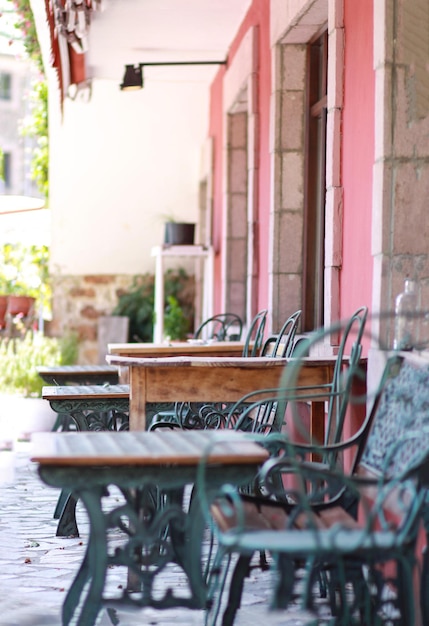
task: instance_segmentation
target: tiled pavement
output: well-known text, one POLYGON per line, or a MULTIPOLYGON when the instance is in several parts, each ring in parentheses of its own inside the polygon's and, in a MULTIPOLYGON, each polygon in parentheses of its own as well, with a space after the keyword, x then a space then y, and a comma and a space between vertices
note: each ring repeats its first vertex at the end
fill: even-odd
MULTIPOLYGON (((81 538, 59 538, 55 536, 57 522, 52 516, 58 494, 57 490, 45 486, 38 477, 36 467, 29 460, 30 442, 16 443, 14 452, 0 451, 0 626, 61 626, 61 606, 84 552, 88 528, 83 509, 76 509, 81 538)), ((275 613, 267 611, 267 601, 270 591, 270 574, 255 571, 255 575, 247 582, 242 606, 235 622, 236 626, 252 626, 263 622, 265 626, 303 626, 309 622, 303 615, 291 610, 275 613)), ((204 626, 203 612, 184 609, 160 611, 150 609, 128 610, 122 609, 116 615, 119 626, 154 625, 173 625, 204 626)), ((108 590, 117 589, 123 582, 124 568, 110 570, 108 580, 108 590)), ((96 626, 113 626, 106 610, 102 610, 96 626)), ((167 574, 178 584, 178 572, 167 574)))

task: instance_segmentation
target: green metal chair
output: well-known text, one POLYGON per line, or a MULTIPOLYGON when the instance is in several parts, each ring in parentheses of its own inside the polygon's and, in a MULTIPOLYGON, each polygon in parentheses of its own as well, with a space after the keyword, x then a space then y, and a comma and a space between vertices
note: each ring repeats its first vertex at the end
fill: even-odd
MULTIPOLYGON (((284 525, 291 510, 296 517, 299 509, 293 508, 303 500, 316 523, 327 519, 339 524, 346 519, 350 522, 358 519, 358 507, 362 505, 360 478, 355 478, 362 468, 370 468, 377 478, 376 485, 405 478, 408 471, 419 463, 422 455, 429 447, 429 365, 417 367, 394 355, 387 362, 377 390, 372 398, 372 408, 360 429, 349 440, 329 445, 295 443, 288 439, 276 444, 272 434, 260 441, 265 445, 269 445, 273 458, 266 467, 262 482, 264 491, 269 497, 239 495, 238 499, 245 531, 250 521, 257 519, 284 525), (299 475, 299 488, 297 492, 296 482, 284 484, 282 473, 299 475), (343 468, 343 456, 346 451, 351 451, 351 464, 347 472, 343 468), (320 462, 309 461, 311 454, 317 454, 320 462), (274 457, 282 452, 280 459, 274 457)), ((413 623, 414 607, 410 601, 412 595, 409 582, 415 562, 415 539, 417 514, 429 520, 429 510, 424 497, 416 493, 416 502, 420 503, 417 510, 404 507, 403 524, 397 523, 393 533, 398 539, 397 546, 386 542, 384 551, 365 552, 361 543, 362 560, 359 560, 359 548, 353 553, 335 553, 334 563, 323 551, 306 562, 308 554, 302 554, 292 563, 289 557, 288 571, 281 574, 283 589, 276 601, 287 604, 297 561, 302 564, 303 560, 309 567, 305 600, 307 606, 311 601, 310 589, 317 580, 319 585, 318 596, 324 592, 329 598, 335 624, 404 624, 413 623), (375 578, 380 562, 393 561, 397 568, 393 582, 397 594, 391 604, 400 616, 399 621, 383 622, 379 614, 383 612, 385 599, 381 595, 381 588, 386 581, 382 576, 378 580, 377 594, 370 592, 364 572, 369 571, 375 578), (351 605, 343 598, 338 606, 338 585, 344 591, 347 584, 353 586, 356 602, 351 605), (357 611, 361 615, 372 609, 370 621, 353 621, 351 614, 357 611), (336 566, 342 559, 341 570, 336 566)), ((252 555, 261 549, 258 544, 254 550, 235 550, 239 555, 232 577, 229 599, 222 625, 232 624, 239 605, 244 581, 249 572, 252 555)), ((429 562, 426 554, 423 565, 422 582, 422 610, 427 624, 428 611, 425 591, 429 585, 429 562)), ((367 519, 385 516, 383 491, 377 507, 367 510, 367 519)), ((296 368, 285 369, 283 395, 293 379, 297 379, 296 368)), ((301 396, 290 391, 286 395, 289 406, 301 402, 301 396)), ((331 535, 316 535, 319 541, 334 539, 335 532, 330 529, 331 535)), ((380 540, 388 539, 389 522, 385 522, 380 540)), ((366 527, 358 528, 355 533, 366 531, 367 545, 373 536, 366 527)), ((350 394, 350 403, 361 403, 366 399, 350 394)), ((272 536, 264 549, 271 553, 274 540, 272 536)), ((427 477, 420 466, 418 476, 427 483, 427 477)), ((219 556, 212 571, 216 573, 216 566, 220 572, 219 556)), ((215 623, 219 607, 216 603, 214 620, 207 623, 215 623)), ((353 542, 358 536, 347 535, 353 542)), ((351 373, 354 377, 360 374, 357 370, 351 373)))
POLYGON ((246 336, 242 354, 243 357, 251 357, 258 356, 262 347, 268 310, 265 309, 258 312, 254 317, 251 322, 248 330, 246 336))
POLYGON ((275 357, 286 358, 292 356, 295 345, 295 339, 302 311, 298 309, 296 312, 289 316, 283 325, 278 334, 270 336, 266 339, 261 351, 261 356, 267 356, 271 355, 275 357))
MULTIPOLYGON (((273 587, 271 607, 275 609, 286 608, 292 602, 313 613, 317 620, 320 599, 315 587, 319 582, 319 573, 322 566, 327 573, 331 594, 331 614, 329 623, 339 626, 365 624, 414 624, 413 579, 416 563, 415 553, 417 533, 426 495, 421 483, 429 469, 429 454, 419 446, 419 455, 409 458, 406 451, 410 446, 416 450, 423 431, 419 430, 408 432, 394 442, 385 457, 381 474, 371 479, 347 475, 339 469, 321 470, 299 461, 286 438, 282 443, 287 455, 281 460, 283 472, 287 470, 294 476, 296 487, 292 493, 294 500, 288 507, 267 501, 261 503, 240 494, 231 486, 226 485, 215 499, 207 502, 208 517, 218 541, 218 549, 211 571, 206 624, 216 624, 220 605, 219 600, 226 584, 224 560, 229 561, 234 554, 241 555, 237 565, 242 566, 256 551, 268 551, 272 557, 273 587), (331 480, 359 499, 363 521, 359 523, 347 513, 335 514, 334 522, 328 508, 316 508, 305 485, 310 481, 318 482, 321 477, 327 486, 331 480), (388 518, 392 499, 396 504, 397 519, 388 518), (389 597, 384 594, 388 585, 392 585, 395 593, 389 597), (409 460, 400 466, 394 462, 398 456, 409 460), (371 501, 363 496, 370 488, 375 498, 371 501), (386 566, 394 566, 394 573, 385 570, 386 566), (301 563, 298 577, 297 563, 301 563)), ((261 476, 268 493, 271 485, 270 476, 278 462, 274 459, 266 463, 261 476)), ((237 606, 237 598, 231 597, 221 624, 232 624, 237 606)), ((241 567, 236 567, 230 586, 234 593, 241 595, 242 576, 236 579, 241 567)), ((428 442, 429 433, 426 429, 422 434, 428 442)))
MULTIPOLYGON (((296 432, 303 442, 309 439, 308 429, 302 425, 302 409, 306 410, 305 401, 315 398, 315 393, 327 397, 327 409, 325 423, 325 440, 319 444, 336 443, 342 441, 344 422, 348 409, 352 387, 358 377, 361 377, 360 362, 362 351, 362 343, 368 312, 367 307, 360 307, 346 321, 342 321, 328 331, 322 330, 315 333, 304 342, 300 343, 293 353, 296 362, 293 367, 288 366, 285 370, 287 378, 282 384, 281 388, 295 389, 298 385, 300 363, 316 345, 335 334, 340 337, 332 380, 329 384, 312 387, 300 387, 300 393, 304 395, 302 402, 295 402, 289 410, 290 426, 294 425, 296 432), (345 356, 349 350, 351 355, 345 356)), ((232 407, 205 405, 199 408, 198 414, 180 415, 182 427, 233 427, 246 431, 245 424, 249 425, 247 429, 255 433, 254 420, 250 420, 250 413, 248 405, 252 400, 246 397, 241 399, 232 407)), ((283 329, 288 328, 291 319, 295 330, 300 312, 298 311, 285 322, 283 329)), ((280 356, 278 346, 282 344, 280 334, 274 343, 274 347, 270 353, 274 356, 280 356)), ((285 352, 292 352, 295 348, 286 340, 285 352)), ((267 404, 267 411, 272 410, 276 400, 272 398, 267 404)), ((285 419, 285 415, 274 421, 280 428, 285 419)), ((256 422, 266 424, 267 414, 256 422)), ((264 407, 262 402, 256 411, 260 415, 264 407)), ((330 458, 328 463, 335 464, 336 458, 330 458)), ((258 394, 270 392, 270 390, 258 390, 258 394)), ((265 344, 264 349, 270 344, 270 337, 265 344)))
POLYGON ((243 328, 243 321, 239 316, 233 313, 221 313, 204 320, 194 333, 194 339, 207 339, 221 341, 231 340, 232 341, 240 341, 241 339, 243 328))
MULTIPOLYGON (((279 431, 284 423, 284 416, 279 415, 276 409, 276 403, 272 401, 265 403, 261 400, 258 404, 258 396, 265 394, 255 390, 255 393, 242 398, 236 404, 205 404, 193 407, 191 412, 188 405, 180 406, 178 415, 180 426, 184 428, 230 428, 252 432, 262 432, 279 431), (256 403, 251 412, 247 411, 248 404, 256 403)), ((270 336, 264 343, 261 350, 261 356, 270 356, 274 358, 281 358, 288 357, 292 354, 296 332, 301 314, 300 309, 287 318, 280 331, 277 335, 270 336)))
MULTIPOLYGON (((285 370, 288 380, 282 383, 281 389, 259 390, 247 395, 226 411, 221 407, 203 407, 198 417, 199 427, 218 428, 228 428, 266 435, 273 432, 279 432, 285 428, 287 420, 287 409, 292 414, 288 407, 292 401, 292 412, 294 407, 302 407, 306 400, 317 399, 316 394, 324 399, 329 398, 327 422, 331 431, 331 424, 338 424, 335 437, 338 441, 341 437, 340 428, 344 421, 343 416, 347 409, 352 382, 359 373, 359 367, 361 352, 361 343, 367 316, 367 307, 360 307, 345 323, 341 322, 338 327, 328 332, 322 330, 299 344, 294 359, 285 370), (319 386, 316 390, 311 387, 300 388, 300 401, 293 404, 294 396, 287 397, 282 392, 286 389, 295 389, 302 358, 307 356, 312 347, 333 334, 341 337, 332 382, 324 386, 319 386), (351 353, 347 361, 347 367, 344 371, 344 364, 346 347, 351 353), (283 396, 279 403, 279 395, 283 396)), ((257 480, 247 489, 247 493, 260 494, 262 489, 257 480)), ((259 565, 264 570, 267 566, 265 553, 261 550, 259 565)), ((273 355, 279 353, 277 349, 271 351, 273 355)), ((298 312, 294 315, 295 321, 299 317, 298 312)), ((298 432, 304 430, 298 426, 298 432)), ((304 441, 307 435, 302 433, 304 441)), ((278 450, 271 450, 274 455, 278 450)), ((283 501, 287 497, 283 493, 283 501)), ((284 328, 289 325, 286 321, 284 328)), ((298 417, 302 416, 299 410, 298 417)))
MULTIPOLYGON (((333 624, 413 624, 414 609, 412 576, 415 566, 415 541, 421 514, 428 516, 427 499, 414 480, 417 476, 427 488, 429 465, 427 455, 429 447, 429 367, 417 369, 394 357, 386 365, 371 411, 359 432, 351 440, 330 446, 334 458, 349 448, 356 452, 350 471, 344 471, 341 462, 331 466, 303 460, 303 453, 318 453, 321 459, 326 451, 322 447, 292 443, 285 435, 269 435, 258 440, 273 454, 259 477, 265 496, 247 496, 228 485, 211 512, 211 520, 219 542, 219 551, 211 567, 208 624, 216 623, 229 564, 233 555, 239 555, 231 579, 228 601, 222 622, 223 626, 233 624, 252 557, 257 551, 271 554, 278 581, 273 597, 273 608, 285 607, 296 596, 297 563, 304 567, 304 585, 299 597, 302 606, 315 612, 320 598, 320 573, 324 572, 333 624), (287 483, 287 502, 284 497, 285 487, 279 497, 279 474, 293 476, 293 484, 287 483), (393 499, 399 514, 399 521, 387 516, 386 508, 393 499), (382 592, 387 583, 394 585, 395 595, 387 600, 382 592), (395 566, 394 575, 389 571, 386 579, 380 567, 387 563, 395 566), (361 495, 368 486, 372 491, 372 505, 361 495), (362 468, 371 470, 372 478, 358 476, 362 468), (357 506, 365 523, 358 525, 357 506), (392 611, 400 617, 390 622, 392 611), (389 619, 382 617, 390 607, 389 619), (316 582, 318 602, 314 602, 316 582)), ((300 401, 301 396, 289 391, 283 401, 290 403, 300 401)), ((422 585, 425 590, 428 579, 424 572, 422 585)))

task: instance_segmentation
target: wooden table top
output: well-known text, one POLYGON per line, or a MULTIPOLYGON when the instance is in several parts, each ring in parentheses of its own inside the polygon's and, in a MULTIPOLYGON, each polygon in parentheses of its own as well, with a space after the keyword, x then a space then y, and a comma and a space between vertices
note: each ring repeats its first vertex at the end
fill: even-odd
POLYGON ((244 346, 244 342, 240 341, 215 341, 191 340, 187 342, 143 343, 108 343, 108 354, 122 356, 138 356, 142 357, 157 356, 162 357, 179 355, 200 356, 241 356, 244 346))
POLYGON ((118 368, 111 365, 62 365, 58 366, 40 366, 36 368, 39 375, 48 374, 57 374, 55 373, 64 374, 101 374, 105 373, 110 374, 118 373, 118 368))
MULTIPOLYGON (((110 364, 118 366, 135 366, 147 368, 168 367, 202 367, 249 368, 282 367, 289 362, 296 362, 298 359, 290 358, 274 358, 269 356, 259 357, 245 357, 237 356, 225 357, 211 356, 188 356, 184 355, 178 356, 145 358, 147 357, 106 355, 106 359, 110 364)), ((300 360, 308 367, 320 367, 324 365, 330 366, 336 362, 336 356, 329 356, 327 357, 306 357, 300 360)))
POLYGON ((108 396, 111 398, 129 398, 130 389, 129 385, 75 385, 71 386, 44 386, 42 390, 42 398, 47 400, 76 399, 77 397, 80 399, 99 399, 108 396))
POLYGON ((269 456, 267 451, 241 433, 233 431, 197 431, 129 432, 125 431, 117 432, 106 431, 91 432, 33 433, 31 460, 42 465, 63 466, 127 466, 131 465, 148 466, 171 464, 181 466, 197 465, 208 451, 208 446, 214 444, 208 456, 209 463, 224 464, 262 464, 269 456))
POLYGON ((101 364, 97 365, 78 365, 46 366, 40 366, 36 368, 39 375, 48 385, 83 384, 102 384, 108 382, 113 384, 117 384, 119 380, 119 368, 108 364, 101 364))
MULTIPOLYGON (((147 357, 107 355, 106 360, 111 364, 119 366, 134 366, 153 369, 164 367, 172 368, 205 367, 246 368, 283 367, 287 363, 289 359, 282 358, 262 357, 249 357, 233 356, 229 357, 209 356, 182 356, 160 357, 147 358, 147 357)), ((320 366, 320 359, 318 363, 320 366)))

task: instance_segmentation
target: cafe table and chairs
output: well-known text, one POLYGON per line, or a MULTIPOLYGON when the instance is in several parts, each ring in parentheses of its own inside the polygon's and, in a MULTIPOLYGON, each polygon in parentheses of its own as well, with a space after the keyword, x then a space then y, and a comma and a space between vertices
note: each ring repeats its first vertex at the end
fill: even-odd
MULTIPOLYGON (((274 389, 279 386, 282 373, 288 362, 287 358, 257 357, 250 358, 244 357, 149 357, 145 358, 108 356, 113 360, 115 365, 129 368, 131 375, 129 390, 129 429, 133 431, 148 430, 153 416, 161 410, 166 410, 177 401, 204 402, 210 403, 225 402, 234 403, 243 396, 258 389, 274 389)), ((300 369, 299 385, 323 386, 331 381, 335 365, 335 358, 330 357, 313 359, 309 357, 300 369)), ((56 510, 56 515, 59 519, 57 535, 78 534, 75 512, 76 496, 63 489, 63 495, 56 510)), ((310 427, 311 435, 314 440, 324 440, 325 408, 323 396, 318 401, 312 402, 310 409, 310 427)))
MULTIPOLYGON (((153 358, 131 357, 108 355, 106 358, 109 363, 118 367, 128 367, 130 376, 130 430, 146 430, 154 413, 169 404, 182 401, 212 403, 222 402, 233 403, 247 394, 259 389, 274 389, 279 387, 283 370, 290 360, 289 358, 256 357, 196 357, 184 356, 153 358)), ((320 385, 321 389, 332 381, 336 357, 305 357, 299 371, 298 386, 311 386, 315 388, 320 385)), ((324 441, 325 400, 321 397, 312 403, 310 409, 310 434, 315 440, 324 441)))
POLYGON ((204 572, 203 537, 205 527, 201 493, 195 486, 190 499, 186 487, 197 483, 198 468, 204 459, 206 469, 205 487, 210 491, 226 481, 238 486, 247 484, 253 480, 259 468, 268 457, 268 452, 243 433, 212 431, 150 432, 133 431, 123 432, 101 431, 97 432, 39 433, 33 435, 32 461, 37 463, 40 477, 47 485, 72 492, 83 504, 88 516, 90 530, 85 555, 64 601, 62 611, 62 625, 93 626, 102 607, 124 605, 149 606, 159 609, 179 606, 194 609, 206 609, 207 589, 204 572), (105 596, 106 575, 110 567, 124 567, 124 583, 114 598, 105 596), (168 573, 168 565, 179 566, 186 580, 187 585, 162 585, 162 575, 168 573), (162 506, 153 499, 153 493, 162 495, 162 506), (108 494, 112 489, 119 494, 105 502, 108 494))

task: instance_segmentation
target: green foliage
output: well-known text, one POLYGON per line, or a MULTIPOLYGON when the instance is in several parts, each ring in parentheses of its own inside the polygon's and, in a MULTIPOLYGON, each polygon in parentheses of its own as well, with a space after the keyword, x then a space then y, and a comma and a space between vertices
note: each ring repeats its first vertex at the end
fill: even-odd
POLYGON ((117 305, 112 312, 113 315, 123 315, 129 318, 129 342, 151 341, 153 333, 154 282, 154 276, 146 273, 144 276, 135 276, 129 291, 121 293, 119 296, 117 305))
POLYGON ((49 309, 51 297, 51 289, 49 279, 49 248, 44 245, 39 246, 35 245, 25 246, 16 242, 15 244, 4 244, 0 249, 0 293, 6 295, 26 295, 35 297, 37 302, 36 308, 37 310, 42 302, 45 308, 49 309))
POLYGON ((33 151, 31 161, 31 178, 36 182, 38 190, 42 193, 47 201, 49 194, 49 150, 48 127, 48 91, 47 82, 44 78, 44 67, 33 14, 30 4, 30 0, 14 0, 13 4, 15 9, 16 19, 14 26, 18 30, 26 52, 28 56, 34 63, 40 73, 42 78, 33 85, 30 100, 32 106, 31 115, 24 123, 21 130, 22 134, 35 139, 36 147, 33 151))
POLYGON ((4 339, 0 340, 0 388, 2 393, 18 395, 26 397, 40 397, 44 383, 37 371, 37 366, 52 366, 72 364, 76 362, 77 348, 77 338, 74 334, 61 339, 47 337, 38 332, 28 332, 24 338, 4 339))
MULTIPOLYGON (((129 290, 118 295, 118 303, 112 312, 113 315, 124 315, 129 317, 129 342, 152 342, 153 334, 154 310, 154 276, 150 274, 144 275, 135 277, 129 290)), ((193 281, 182 267, 177 270, 167 270, 164 277, 164 289, 167 307, 169 297, 173 296, 181 307, 190 327, 192 326, 194 314, 193 307, 193 281)))
POLYGON ((34 62, 41 73, 43 73, 44 69, 40 47, 37 35, 33 13, 30 4, 30 0, 13 0, 16 16, 15 28, 20 31, 20 34, 24 44, 25 49, 30 59, 34 62))
POLYGON ((189 330, 189 321, 178 301, 174 296, 170 295, 167 299, 168 304, 165 311, 164 320, 164 332, 165 336, 172 340, 178 340, 185 339, 189 330))
POLYGON ((60 351, 61 356, 60 363, 62 365, 72 365, 76 363, 78 359, 79 353, 79 343, 78 332, 70 331, 65 335, 58 340, 60 351))
POLYGON ((33 89, 30 96, 30 100, 32 104, 31 115, 27 118, 22 126, 21 131, 22 135, 31 137, 36 140, 36 146, 33 152, 31 162, 31 178, 36 182, 38 189, 44 196, 47 200, 49 193, 49 152, 48 129, 48 90, 46 81, 39 81, 33 85, 33 89))

